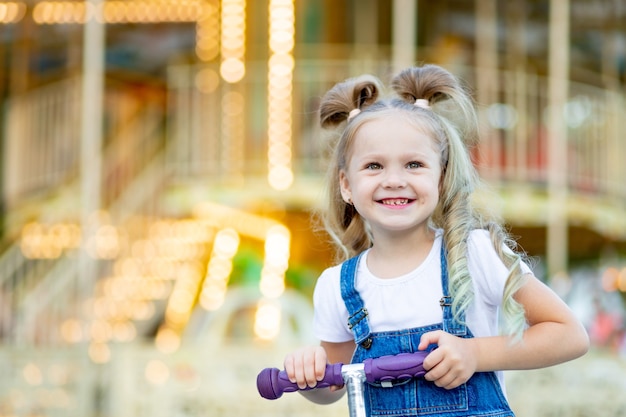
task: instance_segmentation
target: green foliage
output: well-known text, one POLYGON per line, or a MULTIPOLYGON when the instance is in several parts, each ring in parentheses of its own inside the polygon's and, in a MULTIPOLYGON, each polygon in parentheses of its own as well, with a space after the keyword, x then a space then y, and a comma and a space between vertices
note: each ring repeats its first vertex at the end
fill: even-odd
MULTIPOLYGON (((229 285, 238 286, 257 286, 259 282, 263 265, 263 255, 258 249, 250 247, 242 247, 237 253, 233 259, 233 268, 230 279, 229 285)), ((285 276, 285 283, 286 287, 294 289, 308 296, 312 295, 315 283, 320 272, 307 265, 303 264, 290 264, 285 276)))

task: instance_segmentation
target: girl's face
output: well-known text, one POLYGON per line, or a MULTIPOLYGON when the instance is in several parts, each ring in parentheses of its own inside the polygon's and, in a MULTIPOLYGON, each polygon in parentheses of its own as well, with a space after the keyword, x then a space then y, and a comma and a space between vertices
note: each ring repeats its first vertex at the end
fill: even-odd
POLYGON ((356 132, 345 169, 340 172, 340 186, 343 199, 347 202, 352 202, 359 213, 369 224, 374 235, 378 233, 401 232, 428 227, 428 220, 438 204, 441 173, 440 153, 435 147, 433 139, 408 121, 404 115, 399 115, 366 121, 356 132))

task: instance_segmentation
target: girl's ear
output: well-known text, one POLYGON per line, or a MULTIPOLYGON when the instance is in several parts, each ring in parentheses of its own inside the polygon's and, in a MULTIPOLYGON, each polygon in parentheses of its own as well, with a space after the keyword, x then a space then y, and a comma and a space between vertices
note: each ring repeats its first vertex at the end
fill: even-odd
POLYGON ((339 184, 342 197, 344 201, 348 204, 352 204, 352 194, 350 189, 349 182, 347 176, 343 170, 339 172, 339 184))
POLYGON ((446 171, 447 167, 442 164, 438 190, 440 198, 441 198, 444 188, 444 184, 446 177, 446 171))
POLYGON ((442 171, 439 182, 438 191, 440 198, 441 198, 443 190, 444 183, 445 177, 445 172, 442 171))

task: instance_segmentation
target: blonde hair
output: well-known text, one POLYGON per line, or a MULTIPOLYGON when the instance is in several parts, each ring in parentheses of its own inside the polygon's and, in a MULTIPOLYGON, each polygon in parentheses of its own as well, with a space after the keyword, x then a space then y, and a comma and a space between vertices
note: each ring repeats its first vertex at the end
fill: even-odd
POLYGON ((353 206, 342 199, 338 176, 346 166, 358 130, 364 123, 393 114, 404 114, 408 121, 429 135, 440 150, 442 173, 439 202, 431 218, 432 226, 442 229, 447 255, 450 290, 453 300, 453 310, 457 321, 473 300, 473 287, 467 261, 467 241, 473 229, 488 229, 493 246, 500 258, 509 269, 503 299, 504 324, 508 333, 520 336, 526 324, 523 307, 512 297, 524 282, 520 263, 523 255, 516 252, 517 245, 494 217, 476 210, 471 204, 471 195, 481 183, 470 156, 470 148, 478 142, 478 123, 474 104, 470 94, 456 77, 443 68, 433 65, 407 68, 392 78, 391 87, 398 97, 381 100, 382 85, 378 79, 368 75, 349 79, 336 85, 326 93, 320 104, 320 121, 323 128, 338 128, 342 132, 334 147, 327 173, 327 207, 321 217, 325 228, 336 245, 338 261, 343 261, 372 246, 372 238, 366 223, 353 206))

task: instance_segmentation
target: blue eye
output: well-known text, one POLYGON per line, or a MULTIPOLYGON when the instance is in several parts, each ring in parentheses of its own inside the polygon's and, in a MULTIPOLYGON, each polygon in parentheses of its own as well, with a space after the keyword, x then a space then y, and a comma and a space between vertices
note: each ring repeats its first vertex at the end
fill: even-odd
POLYGON ((382 168, 382 167, 379 163, 375 163, 375 162, 373 163, 368 163, 365 168, 369 170, 377 170, 382 168))
POLYGON ((407 164, 407 168, 411 169, 415 169, 419 168, 423 166, 420 162, 412 161, 407 164))

